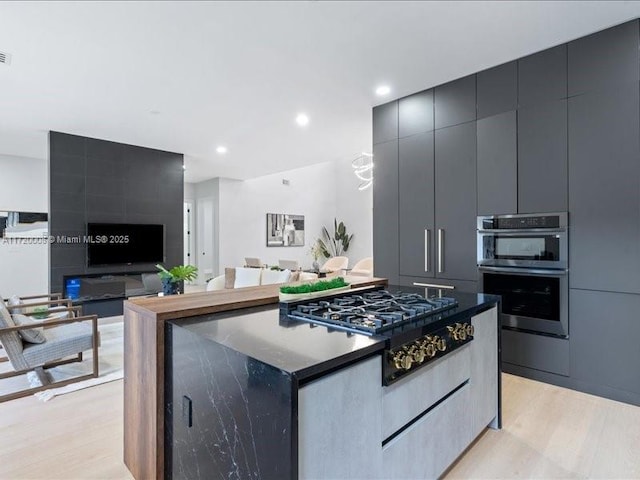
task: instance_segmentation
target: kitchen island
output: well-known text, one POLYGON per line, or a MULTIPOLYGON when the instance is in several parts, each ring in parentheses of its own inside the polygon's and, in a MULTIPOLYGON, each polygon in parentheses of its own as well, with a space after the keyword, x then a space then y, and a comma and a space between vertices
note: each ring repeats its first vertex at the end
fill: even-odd
MULTIPOLYGON (((136 480, 165 479, 165 368, 171 357, 166 356, 165 332, 167 320, 175 320, 252 307, 278 304, 279 285, 260 286, 163 297, 137 298, 124 301, 124 462, 136 480)), ((347 277, 353 287, 372 285, 386 285, 386 279, 379 278, 347 277)))
MULTIPOLYGON (((391 335, 354 334, 286 317, 276 306, 269 305, 167 322, 166 338, 167 352, 165 392, 165 472, 167 478, 295 479, 300 478, 433 478, 441 475, 487 426, 500 427, 500 406, 498 296, 445 292, 456 299, 458 305, 413 325, 404 325, 391 335), (437 339, 448 326, 456 326, 446 345, 427 362, 412 346, 426 339, 437 339), (404 352, 421 361, 406 362, 404 352), (419 337, 406 337, 419 331, 419 337)), ((402 291, 431 297, 441 292, 402 286, 402 291)), ((387 291, 394 293, 401 289, 390 286, 387 291)))

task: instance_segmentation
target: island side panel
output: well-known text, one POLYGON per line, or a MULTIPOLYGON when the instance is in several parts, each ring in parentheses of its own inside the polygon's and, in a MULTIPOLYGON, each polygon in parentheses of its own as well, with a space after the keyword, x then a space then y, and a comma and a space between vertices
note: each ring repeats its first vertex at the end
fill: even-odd
POLYGON ((472 410, 472 425, 474 438, 478 435, 488 426, 497 429, 499 422, 499 400, 500 394, 498 353, 499 347, 498 308, 494 307, 471 318, 471 322, 474 327, 474 339, 471 343, 472 367, 471 382, 472 410))
POLYGON ((171 356, 167 363, 167 423, 165 449, 167 460, 167 473, 170 478, 209 479, 213 478, 258 479, 292 479, 296 477, 292 454, 293 417, 293 378, 285 372, 217 343, 169 321, 167 325, 167 350, 171 356))
POLYGON ((151 312, 144 314, 133 310, 127 306, 125 301, 124 320, 124 462, 136 480, 164 479, 163 443, 164 439, 164 413, 162 408, 164 395, 164 332, 162 322, 158 323, 155 315, 151 312))

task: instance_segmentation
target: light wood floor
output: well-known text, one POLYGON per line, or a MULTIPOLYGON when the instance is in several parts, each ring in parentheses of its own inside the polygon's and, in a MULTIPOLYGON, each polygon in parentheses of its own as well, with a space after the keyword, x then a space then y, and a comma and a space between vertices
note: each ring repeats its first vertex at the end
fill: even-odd
MULTIPOLYGON (((448 474, 450 478, 640 478, 640 408, 504 374, 504 428, 500 431, 487 431, 466 453, 448 474)), ((34 479, 132 479, 122 460, 123 381, 117 381, 57 397, 46 404, 31 397, 0 404, 0 480, 34 479)))

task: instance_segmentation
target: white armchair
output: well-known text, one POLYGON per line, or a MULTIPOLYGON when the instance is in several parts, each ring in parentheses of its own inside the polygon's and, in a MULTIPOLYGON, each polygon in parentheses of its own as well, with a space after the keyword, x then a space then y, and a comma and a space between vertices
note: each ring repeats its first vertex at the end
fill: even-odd
POLYGON ((328 259, 320 269, 320 271, 331 272, 335 272, 348 269, 348 257, 342 256, 336 256, 328 259))
POLYGON ((355 276, 372 277, 373 275, 373 257, 366 257, 355 264, 353 268, 350 270, 349 275, 355 276))

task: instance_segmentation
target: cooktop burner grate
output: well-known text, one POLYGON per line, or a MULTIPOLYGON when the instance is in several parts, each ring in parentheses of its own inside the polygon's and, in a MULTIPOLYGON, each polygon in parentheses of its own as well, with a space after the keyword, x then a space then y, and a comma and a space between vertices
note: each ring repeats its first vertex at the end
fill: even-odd
POLYGON ((295 305, 287 314, 291 318, 328 326, 328 327, 372 335, 381 333, 404 324, 417 321, 455 307, 459 304, 455 299, 447 297, 438 297, 426 298, 418 294, 408 293, 391 293, 385 290, 377 290, 358 294, 350 294, 326 300, 317 300, 295 305))

